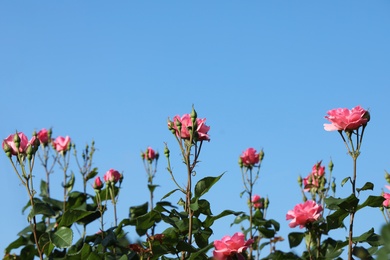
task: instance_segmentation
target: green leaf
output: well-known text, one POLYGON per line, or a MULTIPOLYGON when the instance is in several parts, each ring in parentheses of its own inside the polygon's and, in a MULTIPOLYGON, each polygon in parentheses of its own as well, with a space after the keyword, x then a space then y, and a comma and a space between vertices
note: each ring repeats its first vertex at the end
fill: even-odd
POLYGON ((18 238, 8 245, 8 246, 5 250, 5 254, 6 254, 10 253, 12 249, 15 249, 20 247, 24 245, 27 245, 28 241, 28 239, 22 236, 18 236, 20 237, 18 238))
POLYGON ((338 210, 334 212, 326 217, 328 226, 328 230, 335 229, 342 227, 344 227, 343 221, 349 214, 349 213, 342 209, 338 209, 338 210))
POLYGON ((87 181, 95 177, 98 173, 98 168, 94 167, 96 168, 94 168, 86 175, 85 180, 87 181))
POLYGON ((147 213, 148 209, 148 202, 147 202, 143 204, 138 206, 134 206, 130 207, 129 212, 129 217, 132 219, 134 219, 138 217, 147 213))
POLYGON ((75 210, 70 209, 66 211, 62 217, 61 220, 58 225, 59 227, 64 226, 69 226, 81 219, 95 213, 95 211, 91 211, 75 210))
POLYGON ((374 259, 366 249, 362 247, 356 246, 355 246, 352 251, 352 254, 356 256, 361 259, 368 259, 366 260, 374 259))
POLYGON ((210 189, 224 174, 224 173, 217 177, 206 177, 197 182, 197 183, 195 186, 195 198, 199 198, 210 190, 210 189))
POLYGON ((156 187, 159 187, 159 185, 152 185, 148 184, 148 187, 149 191, 153 193, 156 187))
POLYGON ((345 183, 349 180, 351 180, 351 178, 349 177, 347 177, 343 179, 341 183, 342 188, 343 187, 345 183))
POLYGON ((43 180, 41 180, 40 189, 40 193, 41 191, 40 196, 42 197, 46 197, 48 196, 47 191, 47 183, 43 180))
POLYGON ((70 228, 66 227, 60 227, 58 230, 50 235, 50 239, 53 244, 58 248, 67 248, 71 246, 72 244, 73 236, 73 232, 70 228))
POLYGON ((43 251, 45 255, 49 257, 54 248, 54 244, 51 243, 50 238, 48 233, 43 233, 39 238, 39 242, 38 242, 42 251, 43 251))
POLYGON ((374 184, 370 182, 366 182, 363 186, 362 188, 358 188, 356 189, 358 192, 366 190, 373 190, 374 186, 374 184))
POLYGON ((64 184, 63 182, 62 186, 65 188, 66 188, 68 193, 70 193, 72 190, 74 186, 75 180, 75 176, 73 172, 72 171, 70 176, 67 177, 71 177, 70 178, 67 183, 64 184))
POLYGON ((203 247, 199 250, 198 251, 191 254, 189 260, 198 260, 209 259, 205 254, 214 246, 213 243, 211 243, 204 247, 203 247))
POLYGON ((160 199, 162 200, 168 197, 173 194, 173 193, 177 191, 182 191, 179 189, 175 189, 169 192, 160 199))
POLYGON ((351 194, 350 196, 344 199, 338 198, 337 199, 331 196, 329 198, 325 198, 325 202, 328 209, 335 210, 342 209, 348 212, 351 212, 356 211, 359 200, 354 194, 351 194))
POLYGON ((367 206, 372 207, 381 207, 383 204, 384 198, 381 196, 374 196, 370 195, 366 200, 365 202, 359 205, 358 204, 357 210, 359 210, 367 206))
POLYGON ((43 215, 47 217, 50 217, 55 215, 55 213, 53 209, 51 208, 49 204, 41 202, 37 203, 35 203, 34 206, 31 211, 29 215, 29 219, 32 219, 34 216, 42 214, 43 215))
POLYGON ((204 222, 204 227, 210 227, 214 222, 216 220, 225 216, 232 215, 238 216, 239 215, 244 213, 242 212, 237 212, 230 210, 225 210, 219 214, 215 216, 207 216, 204 222))
POLYGON ((297 247, 302 241, 305 236, 305 233, 297 232, 292 232, 288 234, 288 237, 290 248, 297 247))

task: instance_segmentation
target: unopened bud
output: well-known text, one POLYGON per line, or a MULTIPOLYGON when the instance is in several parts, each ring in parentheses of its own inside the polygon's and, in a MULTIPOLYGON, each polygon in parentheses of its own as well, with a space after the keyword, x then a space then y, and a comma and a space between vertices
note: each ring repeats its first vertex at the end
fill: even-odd
POLYGON ((297 180, 300 188, 301 186, 302 188, 302 177, 299 175, 297 180))
POLYGON ((363 118, 367 119, 367 122, 371 121, 370 120, 370 114, 367 110, 363 116, 363 118))
POLYGON ((193 125, 196 121, 197 117, 197 113, 195 109, 194 108, 193 106, 192 109, 192 110, 190 115, 193 123, 193 125))
POLYGON ((179 133, 181 132, 181 127, 182 125, 180 121, 178 119, 176 122, 176 126, 179 133))
POLYGON ((332 172, 334 165, 331 159, 328 165, 329 171, 332 172))
POLYGON ((3 149, 5 153, 11 152, 11 147, 5 142, 3 142, 3 149))
POLYGON ((259 153, 259 160, 262 161, 264 157, 264 153, 262 149, 259 153))
POLYGON ((157 151, 155 154, 155 160, 158 160, 159 158, 159 153, 157 151))
POLYGON ((264 209, 267 209, 270 203, 268 196, 264 199, 264 209))
POLYGON ((170 154, 170 151, 167 146, 165 146, 164 153, 164 155, 167 157, 165 158, 169 158, 170 154))
POLYGON ((390 175, 386 170, 385 172, 385 178, 388 183, 390 183, 390 175))
POLYGON ((334 181, 333 181, 331 185, 332 192, 335 193, 336 193, 336 185, 334 181))
POLYGON ((34 152, 34 150, 32 146, 33 145, 28 145, 27 150, 26 148, 26 153, 28 156, 32 156, 34 152))
POLYGON ((145 161, 145 153, 144 152, 140 152, 142 153, 140 154, 143 161, 144 159, 145 161))
POLYGON ((243 158, 239 157, 238 163, 241 169, 243 166, 243 164, 242 159, 243 158))
POLYGON ((21 141, 19 136, 17 132, 14 136, 13 140, 15 145, 18 150, 20 146, 20 141, 21 141))

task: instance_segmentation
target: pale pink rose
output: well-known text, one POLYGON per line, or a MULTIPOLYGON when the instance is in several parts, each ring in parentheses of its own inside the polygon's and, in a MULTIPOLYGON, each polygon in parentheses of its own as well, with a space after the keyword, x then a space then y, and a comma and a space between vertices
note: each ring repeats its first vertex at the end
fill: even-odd
MULTIPOLYGON (((19 148, 19 153, 25 153, 27 149, 28 145, 33 143, 35 139, 35 137, 32 138, 29 143, 27 136, 22 132, 20 132, 16 134, 18 135, 20 139, 19 148)), ((5 139, 3 141, 2 146, 4 150, 5 146, 8 146, 12 155, 17 155, 18 151, 15 144, 14 139, 15 134, 11 134, 5 139)))
MULTIPOLYGON (((186 114, 181 117, 177 115, 173 118, 173 122, 169 122, 170 126, 174 129, 176 130, 176 135, 179 136, 184 139, 189 139, 190 137, 190 133, 188 129, 190 127, 192 127, 192 120, 190 114, 186 114), (180 135, 177 127, 176 122, 181 122, 181 126, 180 135)), ((210 140, 208 133, 210 129, 210 127, 205 124, 206 119, 202 119, 198 118, 196 120, 197 124, 197 128, 196 131, 198 135, 197 141, 198 140, 199 141, 210 140)))
POLYGON ((262 207, 261 198, 259 195, 256 195, 252 196, 252 201, 251 201, 253 205, 254 208, 260 208, 262 207))
POLYGON ((100 190, 102 189, 104 185, 100 178, 101 177, 96 177, 93 184, 92 183, 92 187, 96 190, 100 190))
POLYGON ((157 153, 150 147, 148 147, 146 151, 143 155, 144 155, 144 159, 152 161, 158 157, 158 153, 157 153))
POLYGON ((65 137, 59 136, 52 142, 54 149, 58 152, 65 152, 69 149, 68 148, 71 141, 70 137, 68 136, 65 137))
POLYGON ((246 167, 253 167, 255 164, 259 163, 260 158, 259 157, 259 152, 258 154, 254 148, 248 148, 248 149, 244 151, 240 157, 242 164, 246 167))
POLYGON ((296 205, 293 210, 288 211, 286 215, 286 220, 288 220, 292 219, 292 220, 289 224, 290 227, 293 228, 297 226, 301 228, 303 228, 309 223, 316 221, 321 218, 321 214, 323 210, 322 206, 313 201, 309 200, 305 202, 300 204, 296 205))
POLYGON ((370 118, 369 112, 358 105, 350 110, 346 108, 339 108, 327 111, 328 115, 324 117, 329 120, 332 124, 324 124, 324 128, 326 131, 345 130, 350 130, 350 131, 358 129, 361 126, 367 124, 370 118))
POLYGON ((37 137, 39 140, 43 145, 47 145, 49 141, 48 131, 44 128, 42 129, 37 133, 37 137))
POLYGON ((242 260, 246 259, 240 254, 245 250, 254 242, 252 238, 247 241, 245 241, 245 237, 243 233, 239 232, 236 232, 232 237, 228 236, 224 236, 221 240, 215 240, 214 243, 215 250, 213 251, 213 255, 216 260, 226 260, 233 259, 234 256, 238 259, 242 260))
POLYGON ((121 176, 121 174, 117 171, 113 169, 111 169, 107 171, 103 178, 106 183, 111 182, 116 183, 120 180, 121 176))

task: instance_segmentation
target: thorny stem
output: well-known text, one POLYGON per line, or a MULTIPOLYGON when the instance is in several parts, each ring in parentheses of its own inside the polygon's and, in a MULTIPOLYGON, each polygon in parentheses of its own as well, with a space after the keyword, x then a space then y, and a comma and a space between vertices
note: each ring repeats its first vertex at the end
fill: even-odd
MULTIPOLYGON (((9 158, 14 169, 18 177, 22 183, 25 187, 29 196, 30 203, 31 205, 31 209, 33 210, 35 206, 34 197, 35 190, 34 192, 33 187, 32 172, 33 162, 29 161, 29 174, 27 174, 23 161, 24 160, 23 156, 19 154, 19 151, 17 155, 17 160, 18 160, 22 170, 22 175, 25 180, 26 181, 23 180, 18 171, 14 163, 11 158, 9 158)), ((32 218, 32 224, 30 219, 30 222, 29 220, 31 227, 32 225, 32 230, 35 244, 36 244, 37 249, 40 260, 43 260, 43 253, 38 242, 37 232, 36 227, 36 219, 35 214, 32 218)))

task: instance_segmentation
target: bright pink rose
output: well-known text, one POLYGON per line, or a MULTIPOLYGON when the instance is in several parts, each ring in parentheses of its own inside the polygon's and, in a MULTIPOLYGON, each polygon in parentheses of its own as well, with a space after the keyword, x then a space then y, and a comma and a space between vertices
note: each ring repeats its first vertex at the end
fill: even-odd
POLYGON ((383 206, 387 208, 389 207, 390 201, 390 195, 389 193, 385 193, 382 195, 385 199, 383 202, 383 206))
POLYGON ((259 195, 256 195, 252 196, 252 201, 251 201, 252 203, 254 208, 261 208, 262 206, 261 199, 259 195))
POLYGON ((244 151, 240 157, 242 164, 246 167, 252 167, 256 164, 259 163, 260 158, 259 157, 259 153, 256 153, 256 150, 253 148, 248 148, 248 149, 244 151))
POLYGON ((37 137, 39 140, 43 145, 47 145, 49 141, 48 131, 44 128, 42 129, 37 133, 37 137))
POLYGON ((111 169, 107 171, 103 178, 106 183, 111 182, 115 184, 116 183, 120 180, 121 176, 121 174, 117 171, 113 169, 111 169))
MULTIPOLYGON (((18 135, 20 140, 19 145, 19 153, 25 153, 27 149, 28 145, 33 143, 35 139, 35 137, 32 138, 29 143, 27 136, 22 132, 20 132, 16 134, 18 135)), ((2 146, 4 150, 7 145, 12 155, 17 155, 18 151, 15 144, 14 139, 15 134, 11 134, 5 139, 3 141, 2 146)))
POLYGON ((322 206, 313 201, 308 200, 306 202, 299 204, 296 205, 293 210, 288 211, 286 215, 286 220, 288 220, 292 219, 292 221, 288 224, 291 228, 295 227, 299 225, 301 229, 307 225, 307 224, 315 221, 319 219, 323 210, 322 206))
POLYGON ((328 115, 324 117, 329 120, 332 124, 324 124, 324 128, 326 131, 345 130, 356 130, 361 126, 367 124, 370 118, 369 112, 358 105, 350 110, 346 108, 339 108, 327 111, 328 115))
POLYGON ((158 153, 157 153, 150 147, 149 146, 144 154, 143 152, 144 158, 144 159, 152 161, 157 158, 158 158, 158 153))
POLYGON ((224 236, 221 240, 215 240, 214 243, 215 250, 213 251, 213 255, 216 260, 227 260, 232 259, 236 255, 237 259, 244 260, 245 258, 239 253, 241 253, 248 248, 247 247, 251 245, 254 242, 252 238, 247 241, 245 241, 245 237, 243 233, 239 232, 236 232, 232 237, 228 236, 224 236))
POLYGON ((100 178, 101 177, 96 177, 93 184, 92 183, 92 187, 96 190, 100 190, 102 189, 104 185, 100 178))
MULTIPOLYGON (((177 116, 174 117, 173 122, 169 122, 171 128, 172 126, 176 131, 176 135, 179 136, 184 139, 190 139, 190 133, 188 129, 192 127, 192 120, 190 114, 186 114, 181 117, 177 115, 177 116), (177 122, 181 122, 181 126, 180 135, 177 126, 177 122)), ((198 118, 196 120, 197 124, 197 128, 196 131, 198 135, 198 141, 210 140, 208 133, 210 129, 210 127, 206 125, 205 124, 206 119, 202 119, 198 118)))
POLYGON ((68 149, 69 145, 71 141, 70 137, 68 136, 65 137, 59 136, 52 142, 53 144, 54 149, 58 150, 56 151, 58 152, 62 152, 62 151, 66 152, 68 149))

